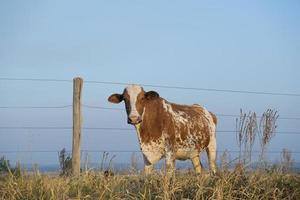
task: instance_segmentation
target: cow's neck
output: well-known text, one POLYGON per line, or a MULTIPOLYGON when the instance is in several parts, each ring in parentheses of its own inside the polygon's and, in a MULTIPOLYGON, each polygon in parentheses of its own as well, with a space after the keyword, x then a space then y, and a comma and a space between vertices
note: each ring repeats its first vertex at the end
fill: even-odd
POLYGON ((162 133, 162 123, 161 119, 162 115, 162 101, 163 100, 159 99, 154 102, 150 102, 145 105, 144 111, 142 117, 142 121, 139 125, 135 125, 140 143, 146 144, 150 142, 151 141, 155 141, 159 139, 161 137, 162 133))

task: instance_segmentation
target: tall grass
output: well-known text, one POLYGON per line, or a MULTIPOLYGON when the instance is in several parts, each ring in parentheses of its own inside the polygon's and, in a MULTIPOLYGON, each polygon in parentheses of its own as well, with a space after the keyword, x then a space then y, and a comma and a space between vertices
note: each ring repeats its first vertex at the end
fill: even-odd
POLYGON ((39 200, 48 199, 56 200, 73 199, 300 199, 300 178, 299 174, 289 173, 285 173, 278 168, 267 171, 255 170, 257 171, 246 171, 240 167, 231 171, 224 169, 220 169, 218 175, 212 176, 207 174, 200 176, 187 172, 178 172, 172 178, 160 172, 149 176, 145 176, 140 174, 130 175, 118 175, 106 177, 102 172, 94 172, 84 173, 78 178, 63 176, 58 176, 42 175, 38 171, 30 175, 25 173, 20 176, 16 176, 11 173, 1 177, 0 184, 0 199, 10 200, 25 199, 39 200))

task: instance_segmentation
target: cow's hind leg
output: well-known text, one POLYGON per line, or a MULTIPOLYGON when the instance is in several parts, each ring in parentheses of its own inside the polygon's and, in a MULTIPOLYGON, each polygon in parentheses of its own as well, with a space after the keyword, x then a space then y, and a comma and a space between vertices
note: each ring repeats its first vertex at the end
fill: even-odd
POLYGON ((216 155, 217 151, 216 144, 216 140, 214 136, 213 138, 211 138, 210 142, 206 150, 208 158, 210 169, 213 174, 217 173, 216 172, 216 163, 215 165, 216 159, 216 155))
POLYGON ((191 158, 191 159, 195 170, 197 174, 201 174, 202 170, 202 166, 199 156, 200 155, 196 155, 191 158))

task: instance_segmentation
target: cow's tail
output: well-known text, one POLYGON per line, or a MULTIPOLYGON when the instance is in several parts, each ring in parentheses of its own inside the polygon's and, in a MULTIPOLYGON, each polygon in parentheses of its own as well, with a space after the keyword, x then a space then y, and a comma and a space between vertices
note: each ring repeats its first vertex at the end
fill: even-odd
POLYGON ((211 115, 213 119, 214 124, 217 125, 217 119, 216 115, 211 112, 209 112, 211 115))

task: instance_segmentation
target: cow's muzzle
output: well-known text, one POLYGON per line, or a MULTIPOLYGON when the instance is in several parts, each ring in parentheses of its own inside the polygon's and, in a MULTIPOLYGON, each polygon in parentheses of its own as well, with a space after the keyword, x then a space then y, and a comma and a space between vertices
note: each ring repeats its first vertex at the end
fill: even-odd
POLYGON ((140 116, 129 116, 127 121, 128 123, 129 124, 136 125, 142 122, 142 120, 140 116))

